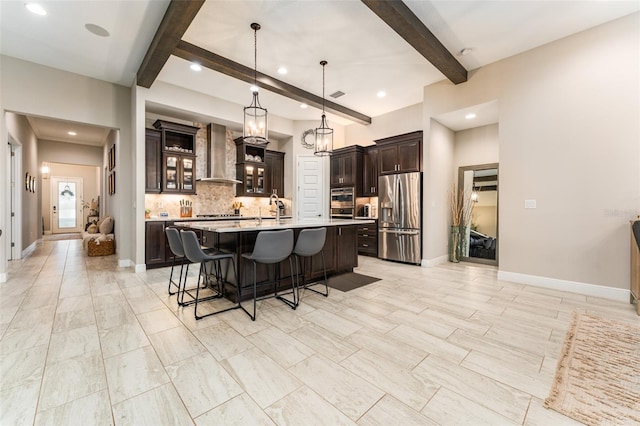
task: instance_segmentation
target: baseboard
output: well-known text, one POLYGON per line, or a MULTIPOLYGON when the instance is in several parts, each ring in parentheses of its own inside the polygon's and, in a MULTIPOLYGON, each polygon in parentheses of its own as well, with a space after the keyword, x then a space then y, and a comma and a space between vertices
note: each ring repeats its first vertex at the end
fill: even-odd
POLYGON ((22 259, 34 251, 38 242, 38 240, 36 240, 23 250, 22 251, 21 257, 22 259))
POLYGON ((118 261, 118 265, 120 268, 124 268, 129 267, 134 265, 134 263, 129 259, 119 259, 118 261))
POLYGON ((136 264, 135 267, 135 271, 136 273, 145 272, 146 270, 146 264, 136 264))
POLYGON ((497 276, 498 280, 530 285, 540 287, 559 290, 607 299, 624 302, 629 302, 630 290, 572 281, 531 275, 502 271, 498 271, 497 276))
POLYGON ((448 262, 448 255, 445 255, 431 259, 422 259, 421 264, 422 267, 434 267, 434 266, 448 262))
POLYGON ((7 282, 7 273, 0 273, 0 283, 4 283, 7 282))
POLYGON ((45 229, 44 234, 45 235, 51 235, 52 233, 52 231, 48 230, 50 231, 46 231, 45 229))

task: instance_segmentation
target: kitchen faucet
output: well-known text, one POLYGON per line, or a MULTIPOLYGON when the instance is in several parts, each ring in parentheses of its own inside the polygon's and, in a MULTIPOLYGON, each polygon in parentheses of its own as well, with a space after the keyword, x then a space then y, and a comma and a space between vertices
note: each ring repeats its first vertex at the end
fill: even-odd
POLYGON ((269 205, 275 204, 276 210, 276 222, 279 223, 280 221, 280 215, 279 198, 277 194, 276 193, 272 193, 269 200, 269 205), (275 197, 275 201, 274 203, 274 199, 275 197))

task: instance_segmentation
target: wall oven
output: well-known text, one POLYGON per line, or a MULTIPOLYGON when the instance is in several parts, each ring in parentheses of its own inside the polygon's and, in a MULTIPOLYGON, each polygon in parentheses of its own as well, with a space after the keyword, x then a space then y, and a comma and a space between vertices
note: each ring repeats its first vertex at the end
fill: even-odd
POLYGON ((344 188, 331 188, 330 212, 331 218, 353 219, 355 215, 355 189, 352 187, 348 187, 344 188))

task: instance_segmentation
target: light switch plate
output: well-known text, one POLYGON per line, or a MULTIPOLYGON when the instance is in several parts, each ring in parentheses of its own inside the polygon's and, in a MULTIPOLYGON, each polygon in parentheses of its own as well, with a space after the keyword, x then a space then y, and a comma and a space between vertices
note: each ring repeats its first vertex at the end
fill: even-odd
POLYGON ((527 209, 535 209, 536 207, 536 200, 534 199, 527 199, 529 200, 524 200, 524 208, 527 209))

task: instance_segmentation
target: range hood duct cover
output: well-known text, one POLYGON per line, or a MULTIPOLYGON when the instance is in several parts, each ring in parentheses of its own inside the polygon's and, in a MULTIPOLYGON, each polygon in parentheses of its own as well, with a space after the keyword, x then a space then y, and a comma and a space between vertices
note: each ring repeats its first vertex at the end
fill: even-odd
POLYGON ((207 149, 206 153, 207 169, 207 177, 198 180, 200 181, 233 184, 242 183, 242 181, 232 178, 226 177, 226 127, 218 124, 211 123, 207 125, 207 149))

